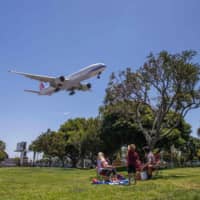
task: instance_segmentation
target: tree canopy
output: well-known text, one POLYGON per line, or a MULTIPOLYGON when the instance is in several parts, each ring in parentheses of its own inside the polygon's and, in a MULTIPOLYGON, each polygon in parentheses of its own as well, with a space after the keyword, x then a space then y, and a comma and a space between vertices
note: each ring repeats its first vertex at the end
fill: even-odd
POLYGON ((59 130, 60 131, 66 134, 67 139, 66 152, 67 156, 71 158, 74 166, 78 161, 79 160, 84 158, 85 157, 91 158, 93 161, 97 153, 101 144, 101 142, 99 138, 99 120, 96 118, 87 118, 89 119, 81 118, 74 118, 76 119, 71 119, 66 122, 62 124, 59 130))
POLYGON ((37 152, 43 152, 45 156, 51 160, 52 157, 57 157, 64 163, 65 158, 67 157, 71 159, 74 168, 79 161, 84 158, 87 157, 94 160, 101 144, 99 137, 99 120, 96 118, 87 118, 89 119, 81 118, 76 118, 74 119, 70 119, 60 126, 59 131, 52 131, 49 129, 45 132, 40 135, 37 139, 33 141, 29 148, 31 150, 37 152))
POLYGON ((138 127, 144 136, 148 145, 152 148, 164 137, 172 132, 177 127, 178 127, 181 121, 191 109, 199 108, 200 104, 200 88, 199 90, 200 67, 198 63, 194 63, 193 59, 196 54, 195 51, 190 50, 175 54, 171 54, 166 51, 162 51, 158 55, 150 54, 147 58, 147 60, 144 65, 134 72, 129 68, 120 72, 117 76, 113 73, 110 78, 110 82, 106 91, 105 105, 110 105, 112 106, 120 103, 124 105, 119 108, 128 115, 132 115, 133 119, 138 125, 138 127), (146 109, 147 106, 151 116, 151 126, 146 127, 143 121, 143 115, 146 109), (135 109, 130 109, 133 101, 135 104, 135 109), (171 117, 168 117, 170 113, 171 117))
MULTIPOLYGON (((118 151, 122 145, 126 145, 132 143, 136 144, 138 151, 142 153, 142 147, 146 146, 147 144, 146 140, 144 136, 140 130, 137 123, 132 116, 131 111, 135 109, 135 102, 129 102, 128 104, 118 103, 114 105, 107 105, 100 108, 102 126, 101 127, 101 134, 100 136, 105 145, 105 149, 104 151, 108 154, 112 154, 118 151), (126 106, 128 105, 129 113, 124 112, 124 110, 127 110, 126 106)), ((186 123, 184 119, 182 119, 178 126, 172 130, 169 134, 165 135, 153 148, 158 148, 164 150, 169 150, 172 144, 177 148, 182 149, 189 139, 191 133, 191 129, 190 124, 186 123)), ((144 109, 141 120, 144 127, 147 129, 152 127, 153 117, 147 105, 144 109)), ((165 118, 171 118, 171 112, 165 118)), ((165 129, 162 133, 160 134, 164 134, 165 129)))
POLYGON ((2 161, 7 158, 8 158, 8 154, 5 152, 6 146, 5 141, 4 143, 1 139, 0 142, 0 161, 2 161))

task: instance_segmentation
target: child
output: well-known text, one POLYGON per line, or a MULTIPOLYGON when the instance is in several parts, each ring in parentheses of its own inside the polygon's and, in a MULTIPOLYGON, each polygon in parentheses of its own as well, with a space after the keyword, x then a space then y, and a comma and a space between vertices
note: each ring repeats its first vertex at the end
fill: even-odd
MULTIPOLYGON (((137 153, 135 149, 136 149, 136 148, 135 144, 131 144, 129 145, 128 146, 127 162, 128 173, 129 183, 130 186, 131 182, 131 177, 136 173, 137 163, 139 159, 138 153, 137 153)), ((136 179, 135 175, 134 175, 134 180, 136 184, 136 179)))

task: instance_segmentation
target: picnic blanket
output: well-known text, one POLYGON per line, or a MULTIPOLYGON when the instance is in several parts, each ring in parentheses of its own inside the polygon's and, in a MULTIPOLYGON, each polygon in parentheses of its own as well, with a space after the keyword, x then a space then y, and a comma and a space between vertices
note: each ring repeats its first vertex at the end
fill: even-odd
POLYGON ((108 181, 101 180, 95 179, 93 179, 92 182, 92 184, 101 184, 116 185, 128 185, 129 183, 128 179, 122 180, 108 181))
POLYGON ((128 185, 129 183, 128 179, 127 179, 120 175, 117 175, 117 179, 107 180, 99 180, 95 178, 92 180, 92 184, 101 184, 116 185, 128 185))

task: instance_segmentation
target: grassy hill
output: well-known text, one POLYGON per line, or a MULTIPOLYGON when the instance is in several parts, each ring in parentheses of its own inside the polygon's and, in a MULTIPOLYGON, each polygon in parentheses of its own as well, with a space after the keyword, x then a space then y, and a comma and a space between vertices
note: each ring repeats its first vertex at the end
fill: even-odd
POLYGON ((200 168, 185 168, 166 170, 161 171, 160 175, 151 180, 145 181, 138 181, 136 185, 127 186, 113 185, 92 185, 90 180, 96 176, 95 170, 62 169, 54 168, 0 168, 0 200, 69 200, 87 199, 95 200, 99 199, 104 200, 108 200, 112 199, 119 200, 127 199, 144 200, 200 200, 200 168))

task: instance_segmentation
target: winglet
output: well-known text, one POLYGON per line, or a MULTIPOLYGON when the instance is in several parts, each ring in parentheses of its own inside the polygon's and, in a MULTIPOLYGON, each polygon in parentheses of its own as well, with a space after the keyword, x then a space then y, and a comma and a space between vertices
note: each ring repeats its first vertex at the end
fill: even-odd
POLYGON ((8 70, 8 72, 13 73, 18 73, 16 71, 12 70, 8 70))

